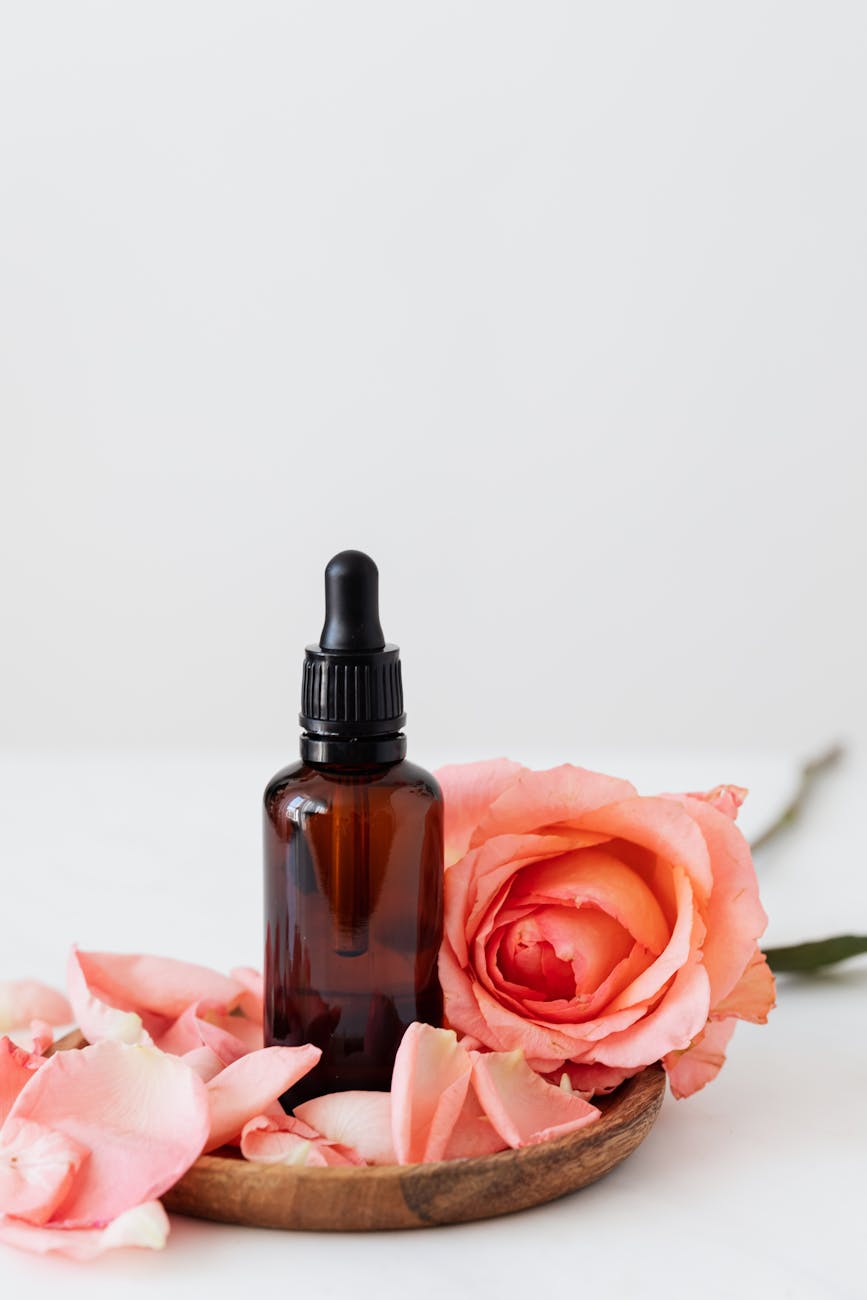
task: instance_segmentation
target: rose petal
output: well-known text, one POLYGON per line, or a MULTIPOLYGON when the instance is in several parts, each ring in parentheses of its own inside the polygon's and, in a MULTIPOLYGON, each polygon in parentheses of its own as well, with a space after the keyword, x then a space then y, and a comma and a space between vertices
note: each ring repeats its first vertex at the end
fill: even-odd
POLYGON ((450 1136, 442 1158, 446 1160, 472 1158, 492 1154, 507 1149, 508 1144, 493 1125, 483 1108, 472 1083, 466 1094, 463 1106, 450 1136))
POLYGON ((518 999, 528 996, 544 1000, 569 999, 575 996, 576 978, 570 955, 568 959, 557 949, 557 940, 563 948, 561 931, 565 919, 543 915, 543 909, 536 909, 493 933, 487 944, 482 946, 478 940, 474 944, 476 969, 493 993, 506 991, 512 998, 512 1004, 518 1007, 518 999))
POLYGON ((36 1071, 46 1063, 46 1058, 40 1053, 31 1052, 24 1048, 18 1046, 5 1036, 0 1039, 0 1126, 2 1126, 19 1094, 31 1079, 36 1071))
POLYGON ((539 1001, 530 996, 524 999, 525 1014, 529 1014, 540 1021, 558 1025, 571 1024, 577 1034, 582 1025, 597 1026, 604 1020, 607 1010, 627 987, 649 966, 651 958, 647 950, 636 944, 628 955, 614 967, 609 975, 591 995, 579 995, 567 1002, 539 1001))
MULTIPOLYGON (((709 897, 714 881, 711 859, 706 840, 690 809, 684 808, 682 801, 674 798, 638 796, 588 812, 581 820, 586 828, 605 833, 614 838, 620 838, 649 850, 671 864, 676 864, 687 872, 698 896, 703 900, 709 897)), ((720 815, 705 805, 695 804, 715 816, 720 815)))
POLYGON ((245 1052, 260 1050, 265 1046, 262 1016, 254 1022, 237 1008, 231 1012, 225 1013, 214 1009, 205 1013, 200 1030, 206 1042, 214 1044, 214 1033, 220 1033, 230 1039, 234 1040, 232 1050, 237 1050, 238 1043, 245 1052))
POLYGON ((262 973, 251 967, 237 967, 230 970, 230 978, 240 984, 244 991, 239 1000, 238 1005, 246 1017, 255 1023, 262 1024, 264 1013, 264 979, 262 973))
POLYGON ((209 1047, 224 1065, 228 1065, 249 1051, 262 1049, 263 1044, 262 1024, 256 1025, 241 1015, 222 1015, 223 1004, 202 998, 185 1010, 155 1042, 160 1050, 183 1056, 203 1046, 209 1047))
POLYGON ((296 1117, 283 1114, 279 1117, 257 1116, 247 1122, 242 1131, 240 1145, 243 1156, 253 1162, 269 1164, 277 1163, 318 1167, 363 1166, 364 1162, 356 1151, 344 1145, 327 1141, 311 1127, 296 1117))
POLYGON ((19 980, 15 981, 0 981, 0 1033, 26 1026, 33 1020, 39 1020, 52 1025, 61 1025, 73 1022, 73 1014, 69 1003, 63 994, 37 980, 19 980))
POLYGON ((170 958, 147 955, 78 951, 79 964, 89 986, 103 1001, 122 1010, 134 1011, 141 1015, 150 1033, 155 1034, 155 1028, 148 1018, 172 1022, 192 1004, 204 1000, 224 1005, 228 1010, 237 1005, 247 990, 239 981, 203 966, 170 958))
POLYGON ((52 1025, 43 1020, 35 1019, 31 1022, 30 1030, 32 1045, 31 1049, 33 1053, 40 1056, 45 1054, 49 1047, 53 1046, 54 1036, 52 1025))
POLYGON ((742 786, 730 785, 720 785, 707 792, 691 792, 688 797, 706 802, 734 821, 740 808, 748 794, 748 790, 742 786))
POLYGON ((541 771, 524 770, 494 801, 471 836, 470 847, 479 846, 496 836, 532 833, 555 833, 565 826, 595 830, 585 814, 636 796, 635 787, 629 782, 568 764, 557 767, 541 771))
POLYGON ((490 1042, 490 1031, 474 995, 474 988, 465 968, 457 959, 446 937, 438 953, 438 973, 444 996, 444 1024, 458 1031, 462 1038, 469 1036, 485 1046, 499 1046, 490 1042))
POLYGON ((712 1009, 712 1017, 723 1019, 730 1016, 760 1024, 766 1023, 769 1012, 776 1004, 775 998, 776 990, 774 977, 769 967, 764 953, 757 948, 738 982, 728 995, 712 1009))
POLYGON ((168 1217, 159 1200, 154 1200, 136 1206, 122 1213, 105 1227, 76 1229, 41 1227, 10 1218, 0 1218, 0 1242, 37 1253, 57 1253, 80 1261, 89 1260, 111 1249, 126 1247, 160 1249, 164 1247, 170 1228, 168 1217))
POLYGON ((214 1052, 210 1047, 202 1046, 181 1055, 180 1059, 201 1078, 204 1083, 208 1083, 220 1073, 225 1068, 225 1064, 214 1052))
POLYGON ((116 1006, 175 1020, 193 1002, 204 1000, 220 1002, 230 1009, 237 1005, 247 988, 236 980, 193 962, 182 962, 172 957, 153 957, 138 953, 78 953, 85 976, 106 991, 116 1006))
POLYGON ((663 1059, 672 1093, 677 1098, 683 1098, 701 1089, 716 1076, 726 1059, 725 1050, 736 1026, 736 1020, 732 1018, 709 1022, 686 1050, 667 1054, 663 1059))
POLYGON ((647 884, 638 873, 604 848, 587 848, 527 867, 516 881, 509 900, 516 905, 557 901, 569 902, 580 906, 591 904, 615 919, 640 943, 656 955, 662 952, 670 937, 670 929, 659 903, 647 884))
POLYGON ((549 1082, 563 1086, 564 1075, 572 1091, 582 1094, 587 1098, 596 1095, 604 1095, 612 1091, 628 1078, 639 1071, 605 1066, 597 1063, 579 1064, 567 1062, 550 1076, 549 1082))
POLYGON ((480 762, 448 765, 440 768, 434 774, 442 790, 444 805, 445 864, 447 868, 465 853, 469 845, 471 835, 491 804, 525 769, 519 764, 504 758, 480 762))
POLYGON ((709 982, 704 967, 696 961, 687 961, 676 974, 668 990, 658 1005, 627 1029, 607 1035, 595 1045, 595 1059, 601 1064, 629 1069, 638 1069, 661 1058, 670 1051, 685 1048, 707 1022, 710 1006, 709 982))
POLYGON ((576 831, 561 835, 504 835, 471 851, 444 875, 444 932, 462 963, 467 960, 467 944, 476 936, 487 917, 493 924, 492 909, 506 900, 512 879, 516 873, 530 864, 555 854, 564 853, 588 843, 596 844, 600 837, 576 831))
POLYGON ((88 1154, 87 1149, 66 1135, 26 1119, 18 1122, 13 1120, 3 1126, 0 1136, 0 1214, 11 1215, 38 1224, 46 1222, 68 1192, 78 1171, 88 1154))
POLYGON ((200 1047, 208 1045, 224 1064, 229 1064, 243 1054, 263 1047, 261 977, 250 968, 238 968, 237 978, 224 976, 207 968, 164 958, 122 954, 84 953, 73 948, 68 969, 68 981, 78 1023, 89 1042, 111 1038, 130 1043, 154 1041, 161 1050, 184 1056, 200 1047), (202 991, 186 1005, 180 1005, 189 991, 202 991), (254 1013, 252 1019, 245 1014, 245 1008, 254 1013))
POLYGON ((391 1120, 391 1096, 386 1092, 346 1091, 312 1099, 295 1107, 295 1115, 330 1141, 352 1149, 368 1164, 393 1165, 398 1163, 393 1142, 391 1120))
POLYGON ((471 984, 470 990, 486 1025, 485 1045, 500 1051, 524 1050, 528 1063, 534 1071, 545 1075, 567 1060, 593 1059, 598 1040, 615 1031, 627 1029, 646 1013, 646 1004, 633 1005, 615 1012, 606 1012, 595 1019, 572 1024, 545 1018, 529 1018, 506 1007, 480 984, 471 984))
POLYGON ((144 1027, 141 1017, 135 1012, 118 1009, 102 999, 91 989, 82 964, 82 955, 74 946, 70 954, 67 969, 67 984, 75 1020, 86 1040, 93 1044, 106 1040, 131 1045, 152 1043, 152 1039, 144 1027))
POLYGON ((676 912, 676 918, 668 943, 661 953, 612 1001, 608 1008, 609 1013, 654 999, 667 982, 686 962, 691 951, 695 952, 704 936, 704 927, 698 919, 692 884, 686 872, 675 866, 671 871, 676 912))
MULTIPOLYGON (((548 955, 541 949, 534 960, 531 951, 524 954, 529 965, 525 975, 527 982, 536 966, 535 987, 519 987, 518 971, 510 966, 508 949, 504 954, 507 965, 498 967, 499 938, 493 927, 514 920, 524 922, 528 932, 538 926, 531 913, 541 914, 538 903, 518 904, 523 897, 543 899, 544 895, 521 890, 524 875, 533 880, 550 866, 553 870, 548 882, 552 898, 561 893, 565 899, 574 899, 578 891, 559 876, 559 864, 566 860, 573 865, 582 860, 582 854, 559 853, 547 862, 513 863, 512 871, 522 868, 512 882, 505 882, 491 901, 475 936, 469 961, 476 979, 504 1008, 524 1020, 536 1014, 547 1023, 555 1021, 559 1024, 581 1021, 605 1009, 605 996, 617 997, 638 975, 651 967, 646 949, 630 955, 623 941, 607 954, 604 984, 576 995, 575 977, 582 981, 580 956, 574 972, 556 957, 552 948, 548 955), (550 1003, 548 1016, 537 1006, 539 998, 550 1003), (625 953, 630 959, 618 962, 618 956, 625 953)), ((668 937, 668 923, 653 899, 647 907, 644 882, 630 869, 617 862, 614 874, 620 877, 619 893, 616 881, 608 888, 606 911, 624 913, 624 898, 631 898, 633 912, 641 908, 653 921, 634 918, 632 929, 658 946, 668 937)), ((463 1031, 470 1031, 470 1022, 458 1016, 472 1014, 459 987, 453 987, 454 970, 440 970, 448 1010, 456 993, 461 1001, 455 1015, 446 1010, 452 1024, 463 1031)), ((660 974, 678 949, 688 951, 689 917, 684 935, 678 930, 674 945, 656 972, 659 976, 644 980, 645 998, 656 994, 667 977, 660 974)), ((590 890, 596 898, 606 896, 605 879, 609 856, 596 857, 596 850, 588 847, 589 860, 600 863, 601 882, 590 890)), ((485 1040, 489 1047, 508 1050, 522 1044, 521 1040, 496 1043, 488 1034, 485 1040)), ((619 1025, 609 1024, 606 1028, 625 1027, 640 1011, 619 1018, 619 1025)), ((495 844, 522 842, 520 837, 501 837, 495 844)), ((452 951, 448 930, 444 947, 452 951)), ((613 1009, 631 1005, 626 998, 613 1009)), ((686 891, 691 913, 691 891, 686 891)), ((467 864, 473 857, 472 851, 463 862, 467 864)), ((451 874, 461 872, 462 862, 451 874)), ((478 1026, 471 1031, 479 1036, 478 1026)), ((593 981, 588 979, 582 991, 593 981)), ((599 837, 589 837, 596 844, 599 837)))
POLYGON ((476 1055, 473 1066, 473 1085, 481 1103, 493 1126, 510 1147, 516 1148, 537 1143, 569 1133, 599 1118, 601 1112, 576 1094, 571 1094, 545 1081, 527 1065, 521 1049, 508 1053, 481 1053, 476 1055))
POLYGON ((247 1121, 258 1115, 312 1069, 321 1056, 321 1050, 311 1044, 298 1047, 269 1047, 247 1054, 229 1065, 206 1085, 210 1114, 210 1131, 205 1150, 211 1150, 237 1139, 247 1121))
POLYGON ((539 909, 536 914, 541 933, 550 944, 559 959, 571 965, 573 987, 580 994, 592 994, 610 975, 615 967, 627 957, 634 947, 632 936, 616 919, 604 912, 591 907, 583 908, 551 907, 539 909))
POLYGON ((172 1186, 200 1154, 208 1131, 208 1105, 204 1084, 186 1065, 148 1045, 130 1046, 108 1041, 81 1050, 56 1053, 41 1066, 18 1096, 0 1133, 0 1141, 16 1120, 31 1120, 66 1135, 91 1153, 67 1195, 52 1217, 53 1224, 79 1228, 108 1221, 143 1201, 153 1199, 172 1186))
POLYGON ((404 1033, 394 1063, 391 1092, 391 1118, 394 1150, 399 1164, 417 1163, 442 1159, 466 1097, 472 1071, 472 1059, 458 1043, 455 1032, 415 1022, 404 1033))
POLYGON ((249 1130, 249 1123, 242 1132, 242 1152, 250 1162, 271 1164, 279 1163, 291 1166, 313 1167, 318 1164, 323 1166, 327 1163, 325 1159, 316 1157, 316 1149, 313 1139, 304 1137, 292 1131, 281 1132, 277 1134, 268 1134, 266 1142, 260 1142, 255 1133, 249 1133, 245 1145, 244 1136, 249 1130), (280 1142, 269 1140, 278 1137, 280 1142))
POLYGON ((757 880, 749 846, 740 830, 727 816, 705 802, 686 799, 684 803, 704 838, 714 865, 713 889, 706 908, 707 938, 704 947, 704 960, 710 982, 712 1005, 716 1004, 731 992, 752 956, 757 942, 767 925, 767 916, 760 903, 757 880))

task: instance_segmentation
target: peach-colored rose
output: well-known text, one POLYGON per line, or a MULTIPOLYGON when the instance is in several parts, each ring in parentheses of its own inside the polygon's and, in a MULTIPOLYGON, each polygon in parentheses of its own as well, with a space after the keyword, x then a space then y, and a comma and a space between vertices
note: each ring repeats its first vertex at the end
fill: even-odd
POLYGON ((445 797, 445 935, 439 960, 447 1023, 475 1044, 498 1052, 522 1048, 534 1070, 560 1078, 565 1070, 574 1089, 602 1093, 654 1061, 662 1060, 676 1096, 693 1093, 717 1074, 736 1018, 763 1023, 774 1002, 774 980, 756 943, 766 925, 749 848, 733 820, 745 792, 734 786, 719 787, 708 795, 639 796, 631 783, 569 765, 535 772, 503 760, 444 767, 437 774, 445 797))

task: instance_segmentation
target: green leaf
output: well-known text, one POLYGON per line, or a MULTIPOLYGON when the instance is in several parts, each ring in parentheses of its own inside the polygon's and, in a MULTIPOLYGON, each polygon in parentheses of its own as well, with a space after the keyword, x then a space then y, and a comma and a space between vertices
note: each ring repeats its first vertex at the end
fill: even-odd
POLYGON ((774 972, 810 972, 840 962, 857 955, 867 953, 867 935, 841 935, 826 939, 782 947, 766 949, 765 953, 769 965, 774 972))

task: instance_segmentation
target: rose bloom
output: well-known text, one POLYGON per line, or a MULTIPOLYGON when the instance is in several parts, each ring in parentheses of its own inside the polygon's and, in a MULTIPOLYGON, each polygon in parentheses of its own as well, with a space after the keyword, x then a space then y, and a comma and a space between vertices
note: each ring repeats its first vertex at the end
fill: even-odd
POLYGON ((603 1092, 660 1059, 676 1096, 691 1094, 716 1075, 738 1018, 763 1023, 774 1002, 774 980, 756 943, 766 924, 749 847, 733 820, 746 791, 726 785, 708 794, 640 796, 629 782, 568 765, 538 772, 503 759, 446 767, 436 773, 445 797, 445 933, 439 961, 447 1024, 478 1047, 499 1051, 522 1049, 531 1068, 586 1093, 603 1092))

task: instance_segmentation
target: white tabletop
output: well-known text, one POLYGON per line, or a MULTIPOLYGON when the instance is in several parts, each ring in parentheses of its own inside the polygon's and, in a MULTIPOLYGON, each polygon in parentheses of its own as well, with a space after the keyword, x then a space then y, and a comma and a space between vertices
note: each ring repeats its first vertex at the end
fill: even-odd
MULTIPOLYGON (((156 1291, 162 1296, 237 1296, 245 1286, 294 1296, 412 1298, 537 1294, 627 1297, 862 1297, 867 1286, 862 1238, 864 1201, 867 960, 861 958, 817 978, 780 980, 777 1008, 766 1027, 739 1026, 719 1080, 688 1101, 666 1100, 655 1130, 627 1162, 601 1182, 559 1202, 501 1220, 409 1233, 354 1235, 286 1234, 213 1225, 175 1217, 165 1252, 119 1252, 87 1265, 0 1249, 0 1281, 5 1294, 109 1295, 156 1291)), ((259 796, 280 756, 6 755, 0 758, 0 841, 4 921, 0 979, 34 975, 61 985, 68 946, 156 952, 217 965, 260 964, 259 796)), ((819 784, 797 825, 780 836, 757 859, 764 903, 771 919, 766 942, 781 943, 867 927, 867 869, 860 820, 867 767, 851 758, 819 784)), ((593 764, 633 778, 644 793, 732 781, 753 786, 744 825, 752 834, 771 817, 795 784, 796 763, 773 756, 593 756, 593 764)))

